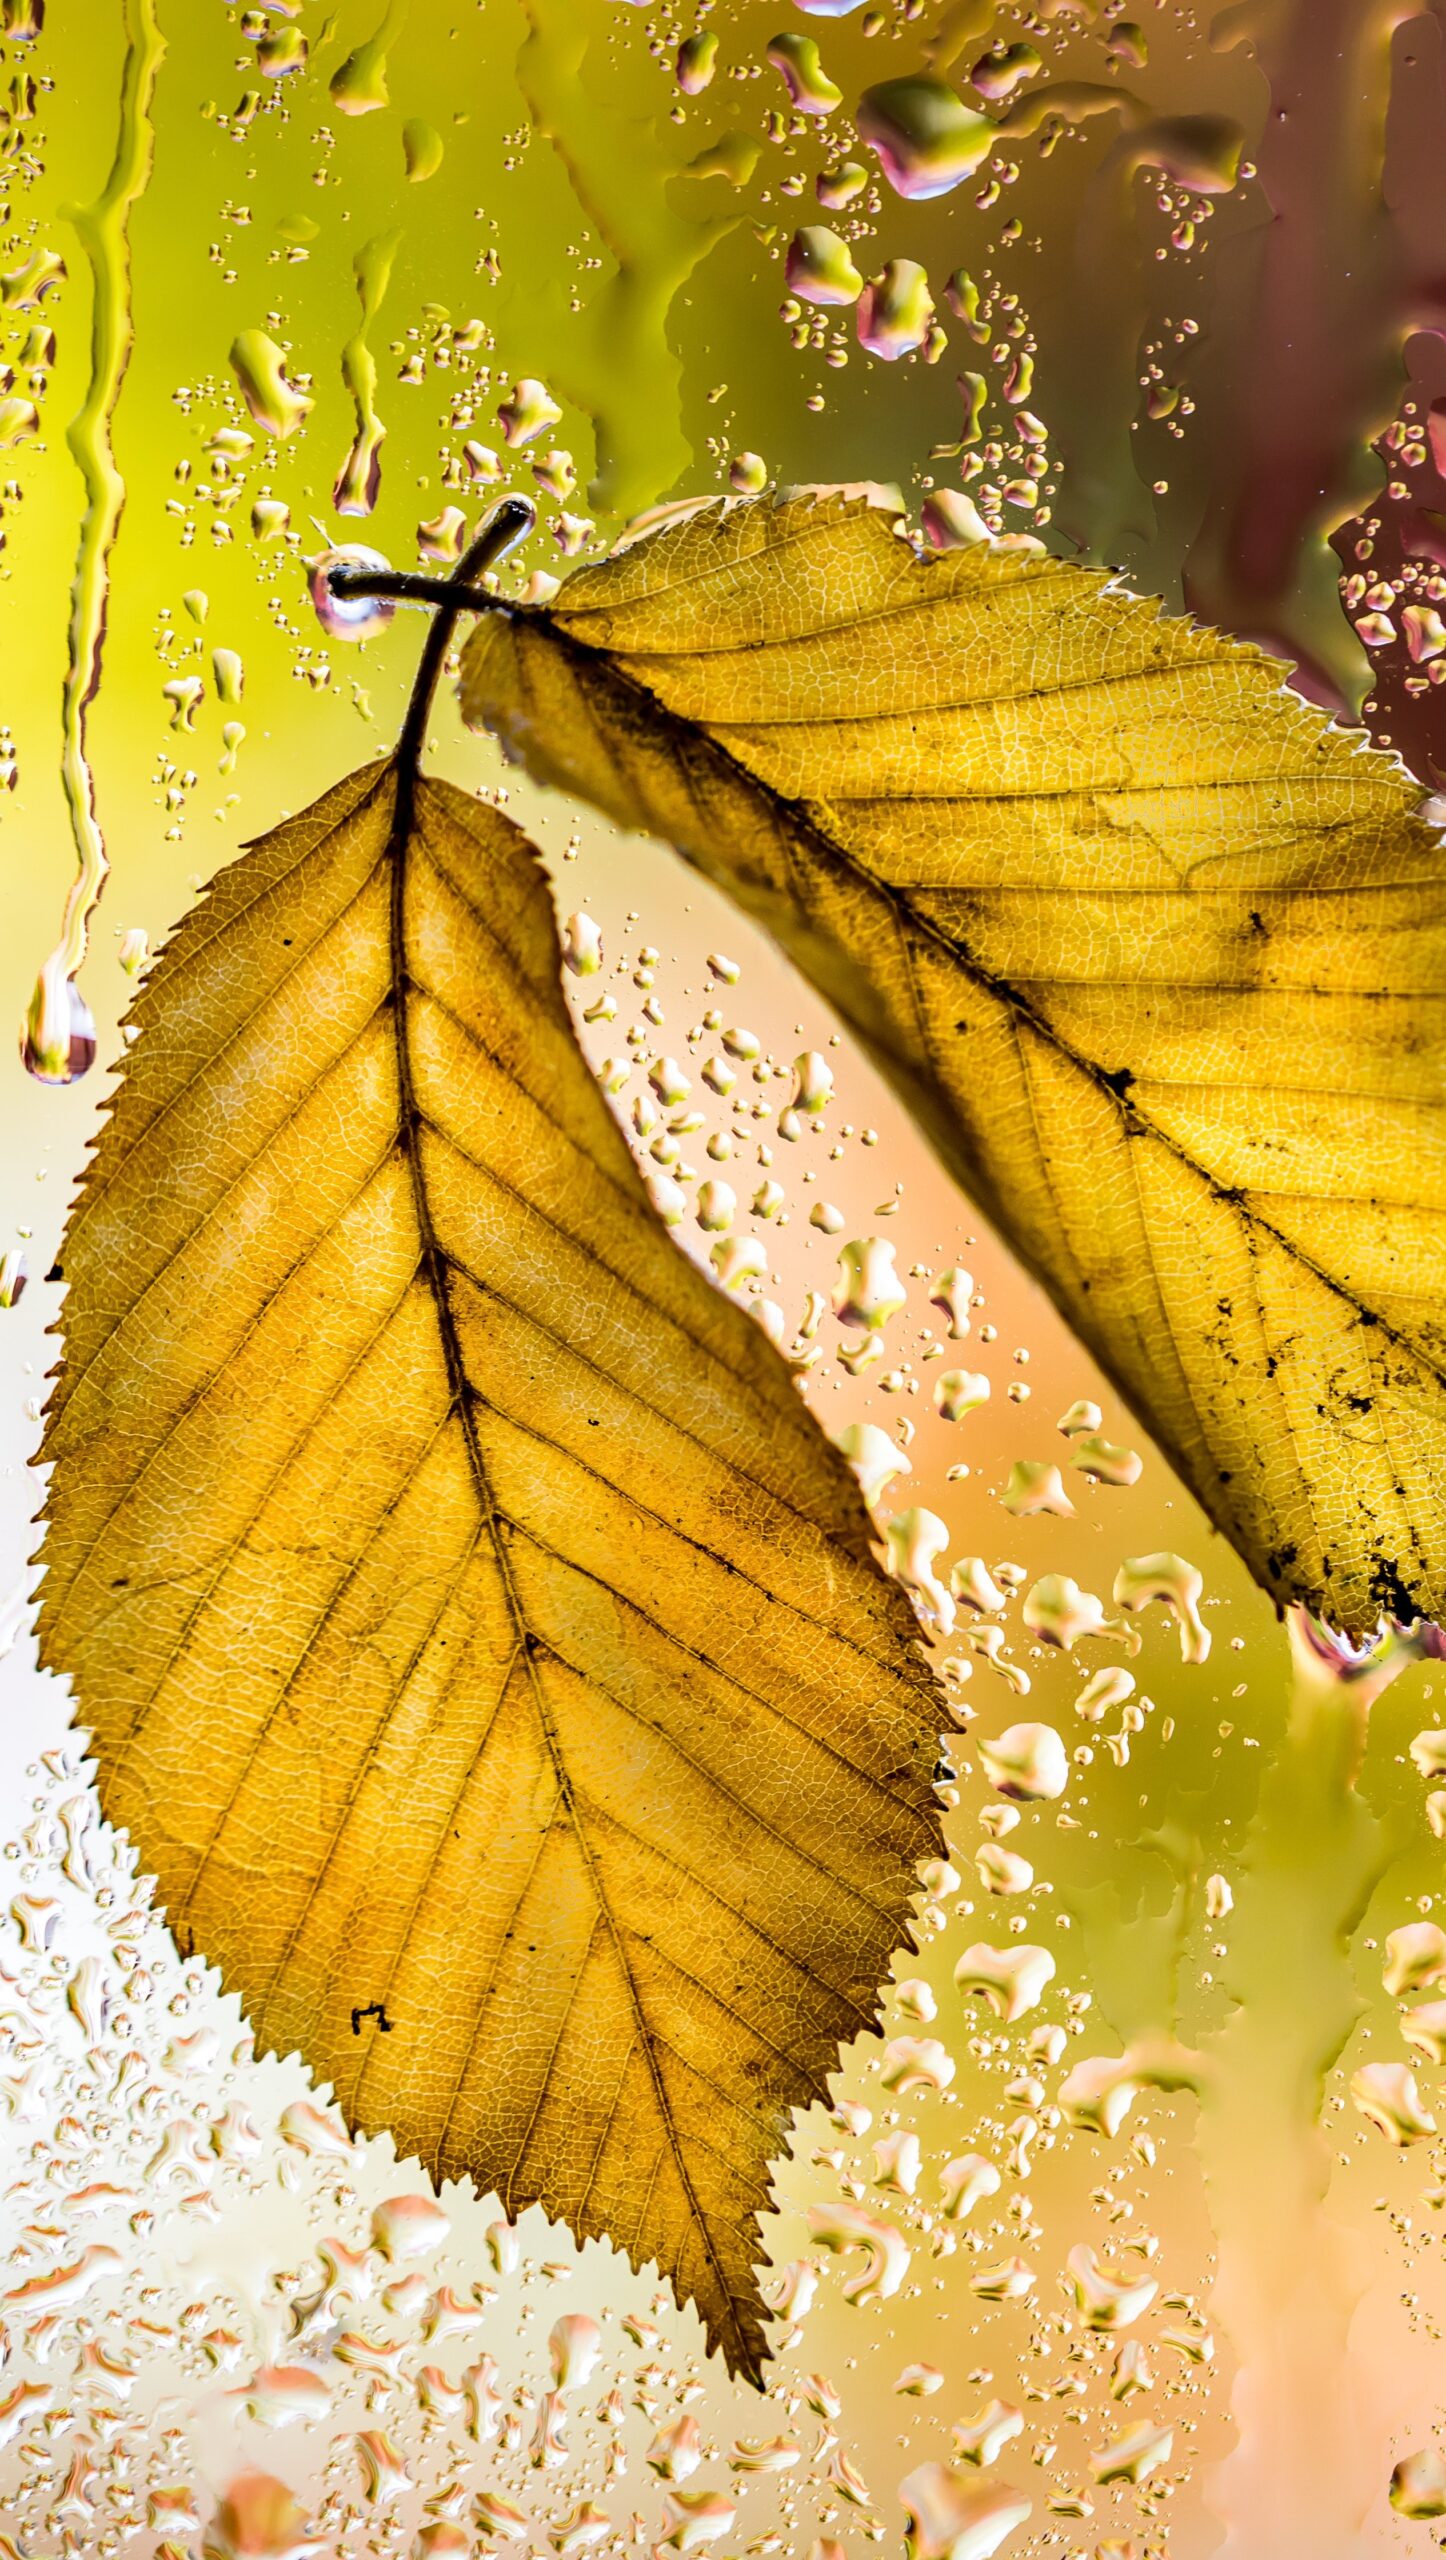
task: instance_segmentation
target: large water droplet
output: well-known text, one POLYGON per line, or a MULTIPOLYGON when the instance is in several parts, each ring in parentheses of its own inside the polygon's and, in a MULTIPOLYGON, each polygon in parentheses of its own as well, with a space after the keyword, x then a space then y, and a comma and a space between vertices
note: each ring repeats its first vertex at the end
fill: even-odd
POLYGON ((330 637, 358 642, 370 638, 391 621, 397 608, 393 598, 338 595, 331 586, 331 572, 336 569, 386 573, 391 565, 383 554, 361 545, 347 545, 325 552, 310 566, 309 589, 319 622, 330 637))
POLYGON ((917 262, 907 258, 892 258, 864 288, 857 305, 856 331, 860 344, 872 355, 891 362, 924 346, 935 318, 925 269, 917 262))
POLYGON ((66 1086, 86 1075, 96 1054, 95 1022, 89 1007, 66 970, 63 950, 52 952, 40 972, 21 1035, 21 1057, 28 1072, 40 1083, 66 1086))
POLYGON ((954 1982, 964 1996, 981 1995, 1002 2021, 1012 2024, 1036 2006, 1056 1972, 1055 1959, 1046 1949, 1022 1943, 1002 1950, 981 1941, 966 1949, 955 1967, 954 1982))
POLYGON ((1021 1801, 1051 1800, 1063 1794, 1069 1780, 1069 1762, 1063 1739, 1053 1727, 1043 1723, 1018 1723, 994 1739, 978 1741, 979 1759, 990 1784, 1006 1797, 1021 1801))
POLYGON ((229 360, 250 413, 267 434, 278 440, 285 440, 297 430, 315 405, 311 397, 294 386, 287 377, 285 352, 259 327, 241 331, 232 343, 229 360))
POLYGON ((947 193, 976 172, 995 144, 995 129, 985 117, 964 105, 955 92, 941 81, 918 75, 881 83, 864 91, 855 117, 859 136, 873 148, 894 191, 907 198, 927 198, 947 193))

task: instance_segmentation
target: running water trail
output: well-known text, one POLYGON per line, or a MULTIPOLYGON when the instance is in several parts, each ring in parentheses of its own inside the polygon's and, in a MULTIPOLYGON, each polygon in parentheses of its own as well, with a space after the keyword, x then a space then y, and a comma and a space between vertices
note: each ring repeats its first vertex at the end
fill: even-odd
POLYGON ((110 557, 125 504, 125 484, 115 463, 110 430, 134 340, 128 215, 149 181, 154 151, 152 108, 156 77, 165 47, 157 22, 155 0, 123 0, 127 42, 116 153, 108 180, 94 204, 69 210, 69 219, 90 263, 92 275, 91 371, 86 395, 66 434, 84 485, 85 504, 72 589, 62 701, 62 781, 78 856, 78 869, 66 900, 59 940, 41 969, 26 1025, 23 1052, 26 1067, 42 1082, 67 1084, 86 1072, 94 1057, 94 1024, 74 982, 86 953, 89 921, 104 884, 108 863, 87 753, 87 713, 99 685, 107 620, 110 557))

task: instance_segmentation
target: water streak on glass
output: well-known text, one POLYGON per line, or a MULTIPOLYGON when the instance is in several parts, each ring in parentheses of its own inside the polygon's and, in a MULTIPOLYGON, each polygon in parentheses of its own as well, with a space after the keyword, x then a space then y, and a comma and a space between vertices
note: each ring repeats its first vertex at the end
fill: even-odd
POLYGON ((61 772, 80 869, 64 908, 60 940, 40 976, 25 1031, 25 1062, 42 1081, 65 1082, 86 1071, 94 1054, 93 1025, 73 983, 85 955, 89 922, 109 868, 87 753, 87 713, 99 686, 106 631, 110 558, 125 503, 125 485, 115 461, 110 430, 133 345, 129 215, 150 177, 154 150, 151 102, 164 47, 153 0, 127 0, 127 53, 122 75, 119 136, 110 176, 93 204, 70 210, 69 219, 89 262, 92 276, 91 369, 87 395, 67 431, 67 441, 83 482, 85 505, 73 583, 63 699, 61 772))

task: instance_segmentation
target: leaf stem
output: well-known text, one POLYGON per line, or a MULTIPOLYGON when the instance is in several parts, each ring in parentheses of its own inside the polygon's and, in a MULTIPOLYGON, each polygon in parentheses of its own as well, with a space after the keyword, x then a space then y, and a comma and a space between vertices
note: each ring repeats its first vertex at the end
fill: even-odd
MULTIPOLYGON (((460 573, 470 560, 470 553, 452 574, 446 577, 403 571, 369 571, 338 568, 329 572, 328 584, 338 598, 382 598, 409 605, 451 607, 460 612, 499 608, 504 601, 490 590, 462 581, 460 573)), ((529 503, 521 498, 505 502, 519 506, 529 503)))
MULTIPOLYGON (((412 785, 416 777, 435 691, 457 619, 464 612, 495 601, 487 591, 471 584, 531 530, 536 514, 529 498, 513 494, 498 502, 448 579, 411 581, 409 593, 424 584, 429 592, 425 599, 439 606, 426 636, 396 750, 398 827, 409 818, 412 785)), ((388 591, 380 581, 341 584, 345 571, 330 581, 337 593, 375 593, 388 591)))

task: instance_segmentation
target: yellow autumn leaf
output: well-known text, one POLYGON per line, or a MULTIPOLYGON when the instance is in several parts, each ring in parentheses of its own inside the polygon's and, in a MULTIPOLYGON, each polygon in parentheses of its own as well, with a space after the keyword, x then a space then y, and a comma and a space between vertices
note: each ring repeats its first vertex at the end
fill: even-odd
POLYGON ((769 927, 873 1051, 968 1192, 996 1222, 1267 1589, 1360 1633, 1382 1614, 1446 1616, 1446 1282, 1442 1011, 1446 980, 1446 864, 1407 775, 1284 688, 1278 663, 1127 594, 1105 576, 1008 544, 922 558, 873 507, 838 500, 712 507, 566 579, 552 606, 483 614, 463 656, 463 707, 540 775, 674 844, 769 927))
POLYGON ((164 953, 133 1012, 139 1034, 64 1245, 64 1360, 50 1421, 43 1658, 73 1678, 110 1818, 128 1828, 182 1942, 217 1962, 267 2049, 302 2052, 357 2129, 387 2129, 438 2178, 469 2173, 513 2214, 531 2202, 670 2276, 735 2369, 757 2378, 764 2349, 755 2224, 793 2109, 820 2093, 842 2042, 869 2025, 923 1856, 939 1846, 931 1785, 939 1720, 908 1604, 875 1563, 858 1487, 759 1327, 668 1240, 568 1025, 546 875, 512 823, 457 790, 373 765, 258 843, 215 884, 164 953))

